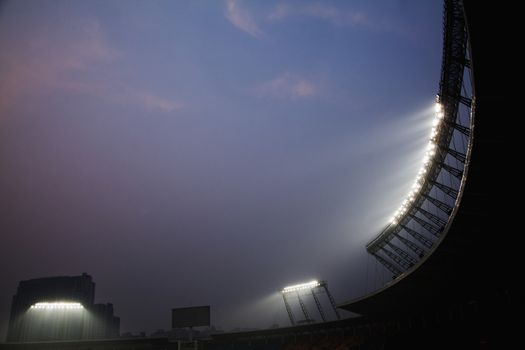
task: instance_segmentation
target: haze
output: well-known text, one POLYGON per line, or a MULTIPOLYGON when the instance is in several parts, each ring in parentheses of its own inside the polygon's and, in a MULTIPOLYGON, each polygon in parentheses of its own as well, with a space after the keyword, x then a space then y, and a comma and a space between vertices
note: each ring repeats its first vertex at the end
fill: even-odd
POLYGON ((113 302, 123 331, 150 331, 169 328, 171 307, 212 304, 212 324, 220 328, 287 326, 287 315, 277 291, 287 284, 319 278, 327 281, 337 302, 353 298, 380 286, 366 275, 368 269, 382 269, 366 255, 365 244, 384 227, 412 184, 421 163, 432 116, 431 107, 438 89, 441 54, 442 7, 439 1, 18 1, 0 2, 0 276, 0 337, 5 336, 11 298, 20 279, 90 272, 97 284, 97 300, 113 302))

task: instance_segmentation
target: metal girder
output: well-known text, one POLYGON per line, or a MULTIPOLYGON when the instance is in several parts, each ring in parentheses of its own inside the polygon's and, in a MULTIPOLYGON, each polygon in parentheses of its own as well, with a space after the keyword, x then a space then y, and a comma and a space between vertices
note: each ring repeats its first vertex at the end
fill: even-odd
MULTIPOLYGON (((330 293, 326 281, 321 281, 310 287, 308 286, 304 288, 291 291, 286 289, 293 287, 288 287, 283 289, 282 292, 284 302, 288 316, 292 325, 296 325, 296 318, 293 312, 290 302, 290 297, 291 295, 294 301, 296 296, 305 320, 300 320, 299 322, 313 323, 315 320, 311 316, 303 297, 308 297, 308 291, 310 291, 323 322, 329 321, 330 315, 326 314, 321 302, 319 295, 322 292, 321 287, 323 289, 337 318, 340 319, 341 317, 337 308, 336 303, 332 295, 330 293)), ((309 285, 310 283, 304 284, 309 285)))
POLYGON ((393 252, 387 249, 384 246, 380 248, 384 253, 396 263, 404 269, 407 270, 413 266, 408 262, 393 252))
POLYGON ((421 234, 414 230, 410 228, 403 225, 401 225, 402 228, 418 241, 426 247, 430 249, 433 245, 433 242, 421 234))
POLYGON ((448 215, 449 214, 452 212, 452 207, 442 201, 430 196, 430 195, 423 193, 422 195, 430 202, 435 206, 441 210, 448 215))
POLYGON ((308 311, 305 304, 304 303, 300 295, 299 291, 297 291, 297 295, 300 306, 305 317, 305 319, 307 323, 311 323, 312 321, 312 320, 309 315, 308 311))
POLYGON ((463 78, 463 71, 465 66, 465 62, 467 43, 467 34, 463 12, 462 3, 459 1, 454 1, 446 0, 445 3, 444 31, 443 54, 440 85, 440 95, 444 98, 450 97, 454 99, 452 102, 451 110, 455 112, 457 111, 458 96, 460 95, 463 78))
POLYGON ((440 146, 439 148, 443 151, 449 154, 461 162, 464 163, 466 162, 466 155, 463 153, 457 151, 445 146, 440 146))
POLYGON ((430 181, 430 183, 440 189, 440 190, 454 199, 456 199, 458 195, 458 190, 454 189, 453 188, 446 185, 440 183, 436 181, 430 181))
POLYGON ((287 299, 286 294, 287 293, 282 293, 283 297, 283 298, 285 305, 290 321, 293 326, 295 325, 295 322, 294 315, 293 315, 291 307, 287 299))
POLYGON ((463 104, 469 108, 473 107, 472 106, 472 99, 461 95, 459 97, 459 102, 463 104))
POLYGON ((453 141, 456 137, 463 138, 459 133, 466 135, 471 145, 472 129, 458 119, 461 104, 472 110, 474 106, 474 98, 467 97, 469 93, 464 87, 464 81, 473 84, 465 78, 466 69, 470 69, 471 63, 468 54, 468 37, 463 10, 463 4, 461 0, 445 0, 442 66, 438 97, 438 101, 443 107, 445 127, 440 128, 436 141, 438 145, 438 151, 434 161, 436 166, 426 179, 425 191, 413 208, 395 225, 390 224, 373 240, 367 246, 367 250, 395 276, 400 273, 400 269, 406 268, 406 262, 400 258, 401 253, 396 252, 389 241, 393 237, 398 237, 400 227, 406 230, 414 239, 398 239, 404 244, 411 249, 421 253, 422 249, 415 244, 416 240, 426 248, 431 249, 434 245, 429 235, 439 236, 447 223, 447 219, 443 219, 439 216, 421 208, 415 209, 427 200, 446 214, 451 213, 455 204, 451 205, 430 196, 431 184, 454 200, 458 199, 459 189, 453 188, 437 181, 442 169, 461 181, 464 175, 462 167, 457 168, 444 162, 453 158, 466 165, 467 159, 467 152, 455 149, 453 141), (410 219, 418 224, 417 231, 406 226, 410 219))
POLYGON ((376 253, 372 253, 373 256, 386 268, 394 275, 394 279, 402 273, 402 271, 389 261, 384 258, 378 254, 376 253))
POLYGON ((311 292, 315 302, 320 315, 324 323, 325 321, 326 323, 326 318, 324 312, 322 308, 322 306, 317 296, 314 291, 314 289, 311 289, 311 292))
POLYGON ((456 57, 454 58, 457 62, 457 63, 461 64, 465 67, 470 69, 471 67, 471 60, 466 57, 462 58, 464 59, 460 59, 456 57))
POLYGON ((454 122, 447 121, 446 123, 450 126, 457 130, 468 137, 469 135, 470 137, 470 129, 467 127, 454 122))
POLYGON ((413 242, 403 237, 397 233, 395 233, 396 238, 400 240, 403 244, 413 251, 418 257, 422 258, 425 254, 426 253, 424 249, 423 249, 413 242))
POLYGON ((427 218, 437 225, 441 228, 445 226, 447 222, 447 221, 432 213, 420 207, 418 207, 417 210, 421 213, 427 218))
POLYGON ((388 243, 387 241, 387 245, 410 264, 410 268, 411 267, 417 263, 417 260, 414 258, 409 254, 403 250, 403 249, 389 241, 388 243))
POLYGON ((331 304, 335 314, 336 314, 337 319, 341 319, 340 315, 337 308, 335 300, 332 295, 329 291, 326 282, 322 283, 322 285, 323 289, 324 288, 327 295, 331 304))
POLYGON ((387 269, 396 277, 406 268, 409 263, 400 257, 405 257, 401 251, 408 255, 409 251, 401 245, 402 249, 389 241, 396 236, 404 245, 420 256, 426 252, 414 242, 420 242, 424 247, 431 249, 433 245, 430 235, 438 237, 442 232, 448 220, 419 207, 426 199, 449 216, 457 202, 452 205, 447 204, 448 200, 443 201, 430 196, 431 186, 435 186, 441 191, 456 201, 459 195, 459 189, 448 186, 438 181, 442 169, 461 181, 463 178, 469 152, 462 149, 456 150, 455 141, 459 140, 463 144, 466 135, 468 144, 467 151, 472 145, 472 137, 473 129, 467 125, 473 125, 471 118, 469 123, 464 123, 461 117, 466 109, 470 109, 469 118, 473 117, 474 98, 466 97, 471 93, 464 85, 473 83, 465 74, 471 67, 471 62, 468 53, 468 34, 464 17, 462 0, 444 0, 445 4, 444 18, 443 51, 440 82, 437 100, 443 107, 444 127, 440 128, 435 140, 438 145, 438 151, 433 160, 432 171, 426 176, 424 191, 406 214, 395 223, 390 224, 375 238, 367 246, 367 250, 387 269), (412 236, 409 240, 399 235, 401 227, 412 236), (407 227, 409 220, 413 220, 418 224, 415 230, 407 227), (445 162, 456 163, 452 157, 464 165, 451 166, 445 162))
POLYGON ((447 164, 443 161, 438 163, 439 166, 444 169, 452 175, 461 180, 461 179, 463 175, 463 171, 460 170, 447 164))
POLYGON ((410 217, 414 220, 429 232, 434 235, 437 236, 439 235, 440 231, 441 230, 437 227, 418 217, 416 215, 410 214, 410 217))
MULTIPOLYGON (((460 101, 467 103, 467 100, 461 99, 465 66, 466 62, 468 41, 462 5, 461 1, 445 0, 444 22, 443 49, 441 73, 439 92, 439 101, 443 106, 445 118, 444 122, 448 124, 456 124, 459 108, 460 101)), ((455 129, 451 127, 443 128, 443 132, 440 135, 440 156, 445 156, 444 152, 450 153, 452 156, 461 158, 461 154, 455 151, 449 152, 450 143, 453 137, 455 129)), ((465 162, 464 157, 462 162, 465 162)))
POLYGON ((461 162, 464 163, 466 162, 466 156, 465 154, 458 151, 454 150, 448 147, 447 152, 448 153, 461 162))

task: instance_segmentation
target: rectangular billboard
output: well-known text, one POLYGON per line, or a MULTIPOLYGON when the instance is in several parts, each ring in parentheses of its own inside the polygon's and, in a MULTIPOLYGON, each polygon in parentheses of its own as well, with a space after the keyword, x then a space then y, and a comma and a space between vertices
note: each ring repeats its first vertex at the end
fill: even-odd
POLYGON ((208 305, 206 306, 200 306, 192 307, 178 308, 172 309, 172 328, 196 327, 201 326, 210 326, 210 306, 208 305))

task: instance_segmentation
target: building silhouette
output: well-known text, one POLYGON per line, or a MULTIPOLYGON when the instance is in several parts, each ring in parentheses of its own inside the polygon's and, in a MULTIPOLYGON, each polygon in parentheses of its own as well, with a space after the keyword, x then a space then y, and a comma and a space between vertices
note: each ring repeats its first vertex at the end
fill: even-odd
POLYGON ((114 313, 112 303, 102 304, 94 304, 95 290, 95 284, 90 275, 84 273, 79 276, 64 276, 33 279, 20 282, 12 301, 7 338, 7 342, 95 339, 104 339, 115 338, 119 336, 120 320, 114 313))

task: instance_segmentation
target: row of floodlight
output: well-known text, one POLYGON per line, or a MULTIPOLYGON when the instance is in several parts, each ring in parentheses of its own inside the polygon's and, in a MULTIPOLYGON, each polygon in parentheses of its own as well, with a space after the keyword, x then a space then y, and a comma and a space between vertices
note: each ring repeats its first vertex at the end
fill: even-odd
POLYGON ((390 220, 390 224, 396 225, 398 222, 408 210, 417 197, 423 186, 425 181, 425 176, 431 167, 433 158, 436 153, 437 145, 437 139, 444 116, 443 106, 438 102, 436 102, 435 107, 434 119, 433 119, 431 132, 425 155, 423 159, 423 164, 419 171, 415 181, 410 191, 398 210, 394 214, 390 220))
POLYGON ((84 308, 82 304, 75 302, 39 302, 34 304, 29 308, 34 309, 43 309, 47 310, 56 309, 82 309, 84 308))
POLYGON ((321 283, 316 280, 314 280, 309 282, 290 286, 286 287, 282 290, 282 293, 288 293, 303 290, 315 288, 321 286, 321 283))
MULTIPOLYGON (((29 308, 34 309, 82 309, 84 308, 82 304, 75 302, 39 302, 34 304, 29 308)), ((294 285, 283 288, 282 293, 287 293, 299 291, 309 289, 315 288, 321 286, 321 282, 315 280, 308 282, 294 285)))

